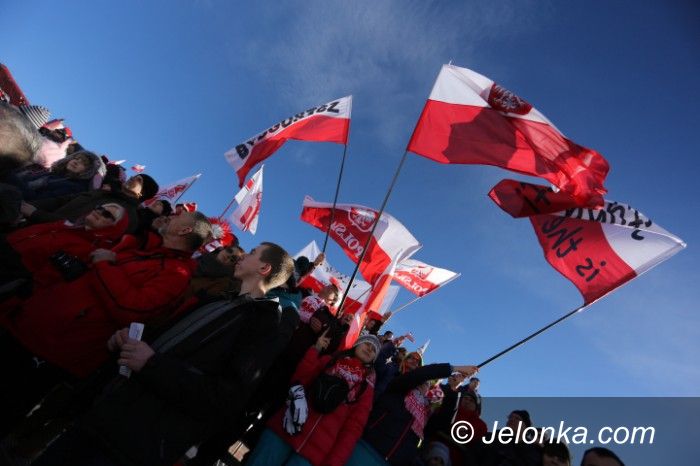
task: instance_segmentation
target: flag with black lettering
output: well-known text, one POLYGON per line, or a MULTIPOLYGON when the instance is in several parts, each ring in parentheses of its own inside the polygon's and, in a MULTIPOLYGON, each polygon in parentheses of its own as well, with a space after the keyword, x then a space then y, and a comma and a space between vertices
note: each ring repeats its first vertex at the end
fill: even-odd
POLYGON ((256 165, 270 156, 276 151, 289 139, 319 142, 331 142, 341 144, 347 144, 351 114, 352 96, 347 96, 312 108, 286 118, 260 133, 248 139, 225 153, 225 157, 229 164, 235 169, 239 179, 239 184, 241 188, 249 171, 256 165))
POLYGON ((348 204, 336 204, 335 213, 331 224, 332 209, 333 204, 318 202, 307 196, 304 200, 301 220, 306 222, 325 232, 330 228, 329 236, 340 245, 344 252, 356 264, 364 251, 365 244, 369 244, 368 249, 359 268, 361 274, 370 284, 374 284, 379 277, 387 271, 393 261, 400 261, 408 258, 422 247, 418 240, 396 219, 384 211, 370 240, 370 233, 378 212, 365 206, 348 204))
MULTIPOLYGON (((603 208, 593 209, 574 207, 554 213, 534 215, 529 217, 547 261, 576 286, 583 296, 585 304, 589 304, 676 254, 686 246, 682 240, 664 229, 640 212, 629 205, 605 200, 603 208)), ((525 205, 528 210, 539 204, 548 205, 556 199, 556 193, 548 192, 546 187, 535 185, 519 191, 523 199, 518 200, 516 196, 499 196, 495 192, 492 198, 498 198, 497 204, 507 212, 520 212, 525 205)))

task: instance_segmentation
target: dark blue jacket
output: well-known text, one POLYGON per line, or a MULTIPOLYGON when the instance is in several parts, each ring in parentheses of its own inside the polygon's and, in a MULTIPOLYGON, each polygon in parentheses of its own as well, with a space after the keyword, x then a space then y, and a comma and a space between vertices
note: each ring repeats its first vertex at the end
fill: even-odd
POLYGON ((405 407, 404 400, 409 392, 428 380, 449 377, 452 371, 452 367, 449 363, 427 365, 393 378, 383 395, 376 401, 368 421, 363 438, 371 446, 389 463, 396 466, 403 465, 411 465, 417 454, 418 444, 420 439, 411 428, 413 421, 413 416, 405 407))

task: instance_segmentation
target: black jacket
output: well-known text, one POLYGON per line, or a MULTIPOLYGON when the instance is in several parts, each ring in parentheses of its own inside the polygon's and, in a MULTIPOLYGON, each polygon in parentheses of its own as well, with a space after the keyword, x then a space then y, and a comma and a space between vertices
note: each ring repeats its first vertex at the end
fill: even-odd
POLYGON ((156 353, 141 371, 133 374, 130 379, 122 378, 108 386, 105 394, 85 418, 82 427, 92 436, 121 464, 149 466, 170 466, 192 446, 204 440, 237 421, 248 399, 279 351, 278 336, 281 314, 277 301, 268 299, 248 301, 232 308, 164 353, 156 353))
POLYGON ((421 367, 402 375, 397 376, 389 385, 384 393, 375 403, 367 423, 363 438, 368 443, 387 461, 393 465, 411 465, 417 454, 418 444, 420 439, 411 428, 414 416, 406 409, 404 399, 409 392, 427 380, 445 378, 451 374, 452 368, 451 364, 432 364, 421 367))

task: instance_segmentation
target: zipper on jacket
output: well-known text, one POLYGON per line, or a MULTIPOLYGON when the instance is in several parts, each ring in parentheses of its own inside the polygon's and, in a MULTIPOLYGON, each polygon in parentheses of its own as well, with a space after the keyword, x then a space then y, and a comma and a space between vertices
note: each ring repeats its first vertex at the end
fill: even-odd
POLYGON ((318 417, 318 418, 311 430, 296 451, 296 453, 298 453, 302 450, 315 430, 315 429, 324 415, 323 414, 318 417))
POLYGON ((407 432, 410 428, 412 423, 412 420, 409 422, 399 438, 387 455, 385 458, 386 461, 389 461, 389 459, 395 452, 401 443, 407 432))

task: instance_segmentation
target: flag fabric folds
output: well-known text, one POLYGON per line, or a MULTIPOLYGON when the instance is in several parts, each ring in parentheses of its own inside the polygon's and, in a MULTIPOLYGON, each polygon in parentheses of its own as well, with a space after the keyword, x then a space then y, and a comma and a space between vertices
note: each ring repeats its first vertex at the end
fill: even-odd
POLYGON ((331 142, 341 144, 347 144, 351 114, 352 96, 347 96, 318 106, 312 107, 295 115, 289 117, 241 143, 225 153, 225 157, 229 164, 235 169, 239 179, 239 184, 241 188, 249 171, 256 165, 270 156, 276 151, 289 139, 320 142, 331 142))
MULTIPOLYGON (((669 258, 684 248, 686 244, 679 238, 665 230, 643 214, 627 204, 606 201, 603 208, 593 209, 574 207, 559 212, 535 215, 529 217, 547 261, 558 271, 573 283, 583 295, 585 304, 589 304, 669 258)), ((500 206, 507 212, 523 213, 523 206, 530 208, 539 204, 548 205, 549 197, 553 203, 558 193, 551 193, 546 187, 534 185, 520 190, 521 200, 514 196, 500 196, 494 192, 500 206)))
POLYGON ((572 197, 577 205, 595 207, 602 205, 605 191, 603 183, 609 169, 607 161, 596 151, 580 146, 568 139, 543 115, 529 103, 486 77, 471 70, 450 65, 443 65, 408 145, 407 150, 441 163, 482 164, 498 166, 512 171, 545 179, 572 197))
POLYGON ((235 199, 239 204, 230 217, 231 223, 237 227, 242 231, 248 231, 252 234, 255 234, 257 227, 263 192, 263 166, 245 183, 243 188, 236 194, 235 199))
POLYGON ((334 218, 331 225, 332 204, 315 201, 308 196, 304 199, 301 220, 310 224, 325 232, 330 227, 329 236, 340 245, 344 252, 356 265, 369 238, 368 250, 359 268, 362 275, 370 284, 374 284, 379 277, 384 274, 394 261, 400 261, 408 258, 422 246, 414 236, 397 220, 386 212, 382 214, 373 235, 370 240, 370 232, 378 213, 377 211, 360 205, 346 204, 337 204, 334 218))
POLYGON ((197 174, 174 182, 160 189, 154 197, 144 202, 146 206, 150 205, 158 200, 166 200, 172 203, 191 187, 201 176, 201 174, 197 174))
MULTIPOLYGON (((317 293, 325 286, 333 284, 343 293, 349 283, 350 277, 340 272, 324 260, 321 264, 314 268, 312 272, 303 278, 298 285, 301 287, 308 288, 317 293)), ((360 309, 367 299, 371 286, 366 282, 361 280, 355 279, 352 284, 345 302, 343 312, 354 313, 360 309)), ((305 256, 312 261, 320 254, 320 250, 315 241, 313 241, 293 257, 305 256)))
POLYGON ((414 294, 421 297, 433 291, 457 278, 460 274, 448 270, 435 267, 414 259, 407 259, 400 262, 395 269, 393 276, 394 280, 414 294))

